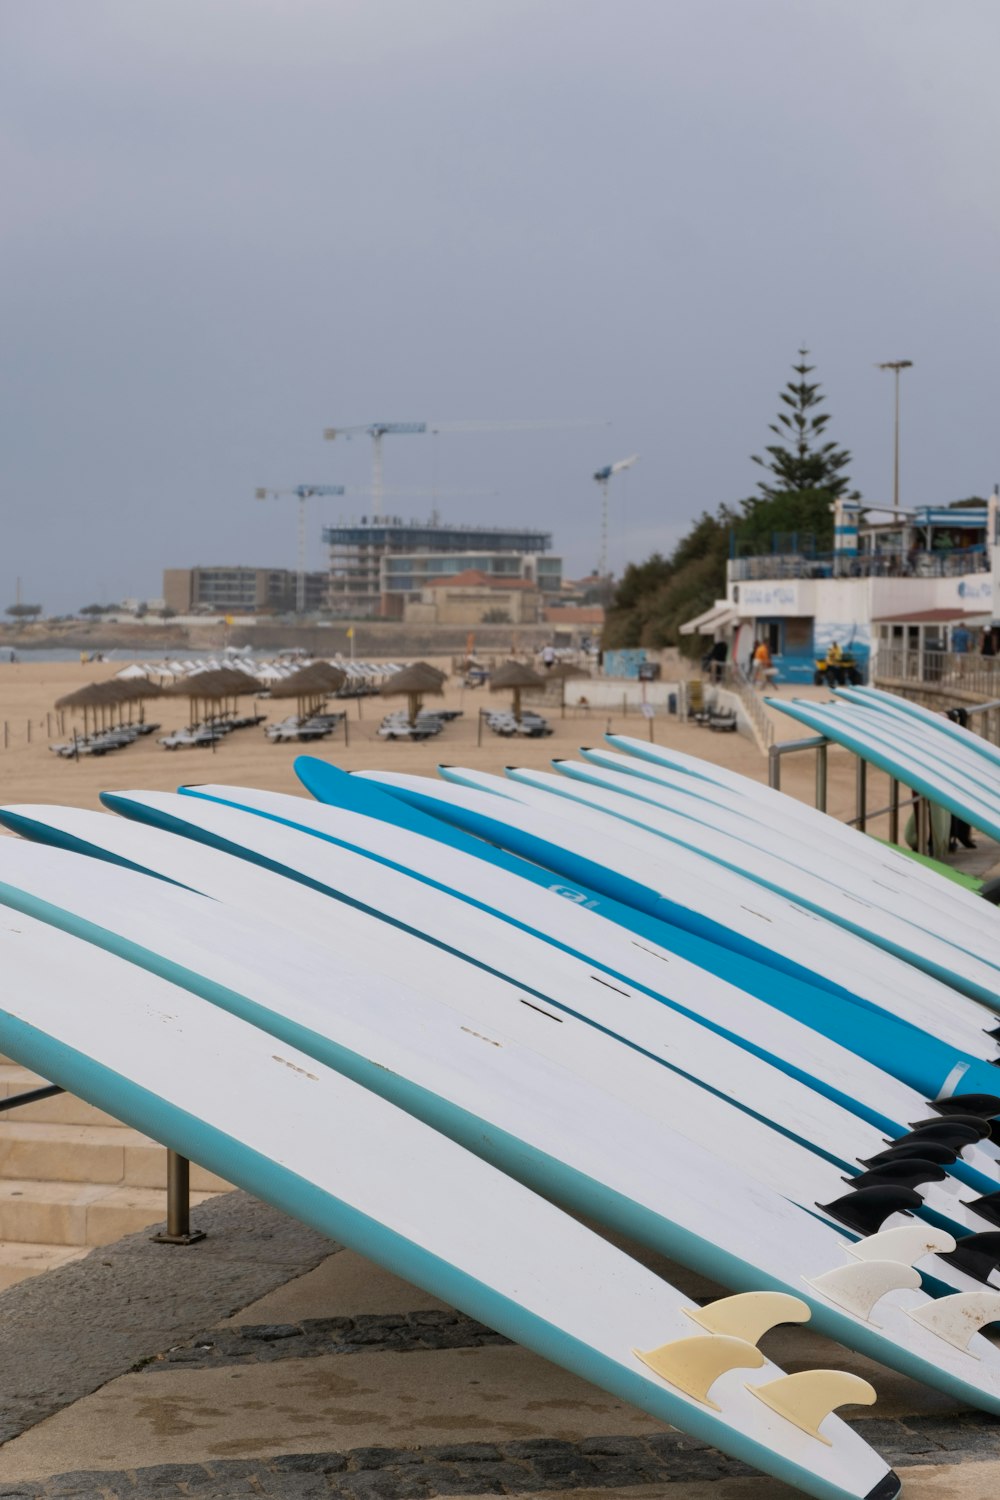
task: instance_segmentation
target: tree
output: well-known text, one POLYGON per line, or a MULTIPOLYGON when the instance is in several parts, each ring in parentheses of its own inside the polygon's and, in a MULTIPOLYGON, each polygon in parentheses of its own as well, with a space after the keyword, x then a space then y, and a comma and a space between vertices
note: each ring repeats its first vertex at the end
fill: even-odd
POLYGON ((25 620, 34 618, 42 614, 42 606, 38 604, 16 603, 6 607, 5 613, 17 620, 25 620))
POLYGON ((776 423, 769 424, 770 431, 792 446, 780 442, 766 447, 767 457, 752 455, 753 461, 770 472, 774 480, 759 482, 758 487, 766 499, 811 492, 828 494, 831 500, 840 497, 860 499, 859 491, 849 491, 849 482, 844 471, 852 458, 850 452, 829 441, 823 441, 830 414, 818 410, 826 398, 819 394, 820 386, 806 379, 815 369, 806 363, 807 349, 799 349, 799 363, 792 366, 799 378, 788 382, 780 397, 785 409, 779 412, 776 423))

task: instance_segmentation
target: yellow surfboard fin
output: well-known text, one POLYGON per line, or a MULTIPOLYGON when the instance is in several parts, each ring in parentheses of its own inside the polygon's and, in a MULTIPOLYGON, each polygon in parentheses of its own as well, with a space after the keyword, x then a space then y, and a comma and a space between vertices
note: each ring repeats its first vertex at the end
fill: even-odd
POLYGON ((659 1376, 673 1386, 714 1410, 721 1409, 709 1396, 710 1388, 721 1375, 734 1368, 760 1368, 766 1361, 757 1348, 744 1339, 710 1334, 672 1341, 650 1351, 634 1349, 633 1353, 659 1376))
POLYGON ((832 1447, 831 1441, 818 1430, 822 1421, 840 1406, 847 1404, 872 1405, 877 1399, 877 1393, 871 1385, 860 1377, 845 1371, 817 1369, 786 1375, 761 1385, 746 1387, 758 1398, 803 1431, 832 1447))
POLYGON ((782 1323, 803 1323, 809 1320, 811 1313, 809 1306, 802 1299, 783 1292, 757 1291, 732 1295, 715 1301, 701 1308, 684 1308, 686 1315, 709 1332, 741 1338, 754 1345, 771 1329, 782 1323))

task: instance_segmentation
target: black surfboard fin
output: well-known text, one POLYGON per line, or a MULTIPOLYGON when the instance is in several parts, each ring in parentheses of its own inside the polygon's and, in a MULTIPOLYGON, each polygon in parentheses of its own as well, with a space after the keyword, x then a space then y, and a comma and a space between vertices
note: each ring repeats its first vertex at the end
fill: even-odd
MULTIPOLYGON (((949 1116, 957 1114, 989 1120, 1000 1115, 1000 1096, 984 1093, 967 1093, 954 1095, 948 1098, 928 1101, 929 1106, 943 1115, 949 1116)), ((1000 1037, 1000 1026, 996 1034, 1000 1037)))
POLYGON ((909 1135, 913 1136, 925 1132, 932 1132, 934 1139, 944 1140, 948 1131, 965 1131, 965 1144, 977 1142, 991 1136, 991 1127, 989 1122, 977 1116, 956 1114, 945 1117, 936 1116, 925 1120, 911 1122, 909 1135))
POLYGON ((858 1159, 862 1166, 874 1168, 889 1163, 904 1159, 918 1158, 944 1166, 954 1165, 958 1159, 958 1154, 953 1148, 944 1143, 931 1139, 923 1138, 897 1144, 866 1159, 858 1159))
POLYGON ((1000 1190, 963 1202, 965 1206, 989 1222, 996 1225, 1000 1228, 1000 1190))
POLYGON ((964 1147, 977 1144, 982 1137, 964 1124, 942 1119, 938 1128, 929 1128, 917 1131, 911 1131, 893 1141, 888 1141, 887 1145, 892 1149, 913 1145, 918 1146, 932 1142, 949 1147, 960 1154, 964 1147))
POLYGON ((923 1202, 918 1193, 909 1188, 890 1183, 881 1183, 855 1190, 827 1204, 817 1203, 817 1207, 864 1237, 878 1232, 885 1221, 895 1213, 913 1212, 922 1208, 923 1202))
POLYGON ((882 1184, 896 1184, 908 1188, 917 1188, 925 1183, 943 1181, 949 1176, 942 1166, 922 1157, 904 1157, 892 1159, 844 1181, 857 1190, 882 1184))
POLYGON ((976 1279, 986 1283, 992 1273, 1000 1268, 1000 1232, 990 1231, 968 1235, 959 1240, 955 1250, 941 1255, 942 1260, 976 1279))

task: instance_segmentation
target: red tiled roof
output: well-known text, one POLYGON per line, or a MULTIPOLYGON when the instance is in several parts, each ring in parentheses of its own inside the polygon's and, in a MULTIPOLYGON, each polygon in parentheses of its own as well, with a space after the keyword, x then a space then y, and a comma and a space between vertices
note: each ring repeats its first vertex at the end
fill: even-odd
POLYGON ((604 624, 605 614, 603 606, 561 606, 546 608, 543 612, 545 623, 557 625, 561 624, 572 625, 600 625, 604 624))
POLYGON ((949 607, 907 612, 898 612, 891 615, 873 617, 873 623, 909 623, 913 624, 957 622, 990 614, 989 608, 982 608, 974 610, 963 610, 956 607, 949 607))

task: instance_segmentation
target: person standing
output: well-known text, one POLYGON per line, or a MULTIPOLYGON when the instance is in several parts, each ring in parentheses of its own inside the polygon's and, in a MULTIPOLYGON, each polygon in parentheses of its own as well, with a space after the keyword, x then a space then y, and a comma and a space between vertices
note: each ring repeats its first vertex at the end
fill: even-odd
POLYGON ((771 654, 766 640, 761 638, 754 651, 752 661, 752 679, 755 686, 766 686, 773 671, 771 654))

